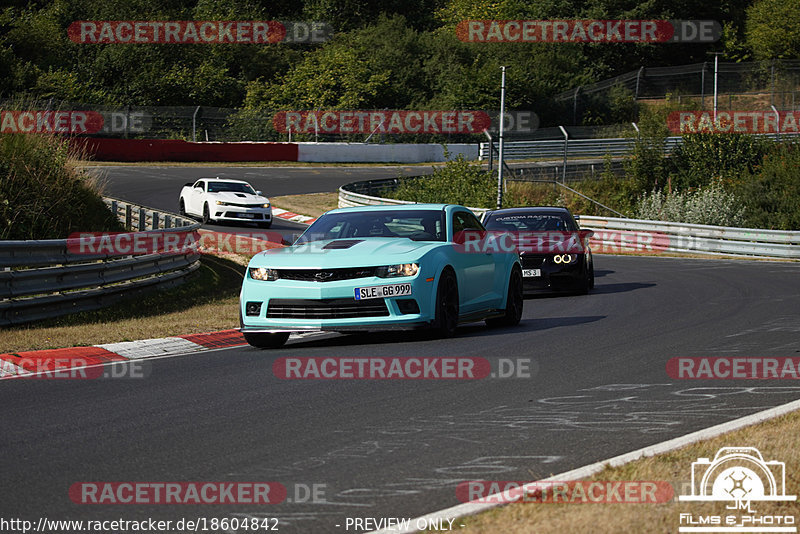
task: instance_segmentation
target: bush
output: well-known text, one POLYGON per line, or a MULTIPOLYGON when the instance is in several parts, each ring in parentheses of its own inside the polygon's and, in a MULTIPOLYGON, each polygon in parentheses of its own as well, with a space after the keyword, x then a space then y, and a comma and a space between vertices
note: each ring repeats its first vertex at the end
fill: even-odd
POLYGON ((667 177, 671 169, 669 160, 664 155, 664 151, 667 137, 671 135, 667 126, 667 118, 670 112, 677 109, 677 105, 668 101, 663 105, 642 108, 638 125, 640 132, 635 142, 632 155, 626 159, 625 166, 626 176, 636 181, 641 192, 663 188, 667 182, 667 177))
MULTIPOLYGON (((618 216, 595 203, 558 186, 551 184, 541 184, 526 182, 510 183, 504 207, 529 206, 561 206, 566 207, 575 214, 598 216, 618 216)), ((635 181, 611 176, 605 176, 600 179, 588 179, 577 182, 571 182, 566 184, 571 188, 606 206, 625 215, 633 213, 639 191, 635 181)))
POLYGON ((636 218, 687 223, 737 227, 742 226, 745 220, 744 213, 744 207, 735 194, 727 191, 718 180, 708 186, 683 192, 676 192, 668 194, 660 190, 654 190, 650 193, 641 196, 637 203, 635 213, 636 218))
POLYGON ((75 165, 76 153, 70 148, 67 140, 53 136, 41 135, 5 134, 0 136, 0 240, 61 239, 76 231, 106 231, 123 230, 122 226, 108 209, 102 199, 96 183, 75 165))
POLYGON ((681 189, 704 186, 716 179, 730 180, 745 172, 751 172, 772 146, 772 141, 745 134, 692 134, 683 136, 683 143, 673 152, 672 161, 678 173, 672 177, 672 186, 681 189))
MULTIPOLYGON (((382 192, 379 196, 417 202, 452 203, 481 208, 496 208, 497 187, 496 174, 484 171, 478 165, 470 164, 461 155, 435 170, 430 177, 404 178, 396 189, 382 192)), ((573 212, 588 215, 613 215, 602 207, 556 185, 527 182, 508 182, 502 207, 543 206, 565 206, 573 212)), ((636 181, 617 178, 607 167, 599 180, 591 179, 570 183, 570 187, 616 210, 632 214, 639 191, 636 181)))
POLYGON ((496 180, 491 173, 482 170, 479 165, 471 164, 464 159, 463 155, 459 154, 457 158, 446 162, 444 166, 435 168, 433 174, 425 177, 401 179, 399 186, 393 191, 389 191, 382 194, 392 198, 424 203, 446 203, 459 204, 471 207, 495 207, 497 191, 496 180))
POLYGON ((800 230, 800 146, 796 142, 774 146, 769 154, 764 157, 761 164, 752 172, 744 173, 734 187, 740 197, 746 200, 745 205, 746 226, 756 228, 790 230, 800 230))

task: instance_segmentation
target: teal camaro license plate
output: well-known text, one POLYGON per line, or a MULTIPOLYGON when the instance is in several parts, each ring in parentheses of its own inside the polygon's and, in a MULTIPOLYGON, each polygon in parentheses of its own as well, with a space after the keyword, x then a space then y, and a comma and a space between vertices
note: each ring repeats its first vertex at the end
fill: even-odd
POLYGON ((400 284, 395 284, 376 286, 357 288, 355 288, 355 300, 361 300, 411 295, 412 291, 411 283, 402 283, 400 284))

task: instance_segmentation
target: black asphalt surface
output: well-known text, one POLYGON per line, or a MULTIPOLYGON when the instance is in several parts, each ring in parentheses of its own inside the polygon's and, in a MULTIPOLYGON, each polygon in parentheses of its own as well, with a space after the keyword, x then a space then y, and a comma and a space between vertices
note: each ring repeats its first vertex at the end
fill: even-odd
MULTIPOLYGON (((0 499, 4 517, 66 519, 160 519, 241 517, 278 518, 279 532, 338 533, 364 531, 346 527, 347 518, 412 517, 458 504, 454 489, 460 480, 536 480, 800 398, 797 381, 675 381, 664 372, 668 359, 679 356, 800 356, 800 265, 774 262, 595 256, 596 290, 586 296, 526 299, 523 319, 519 327, 491 330, 481 324, 462 327, 454 339, 430 340, 407 334, 326 335, 293 341, 277 351, 236 348, 155 360, 146 379, 93 381, 17 380, 0 382, 0 454, 4 458, 0 499), (281 356, 469 356, 486 358, 499 368, 501 358, 530 363, 531 378, 488 378, 480 380, 280 380, 273 373, 272 363, 281 356), (69 500, 67 488, 79 481, 277 481, 287 486, 291 501, 276 505, 194 506, 76 505, 69 500), (311 486, 317 485, 317 502, 295 502, 311 486)), ((642 515, 643 532, 649 519, 642 515)))

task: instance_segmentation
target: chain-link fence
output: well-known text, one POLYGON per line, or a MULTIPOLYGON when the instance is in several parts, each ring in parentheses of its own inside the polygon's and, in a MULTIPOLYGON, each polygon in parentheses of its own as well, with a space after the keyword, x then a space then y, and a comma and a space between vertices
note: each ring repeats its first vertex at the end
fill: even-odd
POLYGON ((782 111, 795 111, 800 109, 800 60, 780 60, 734 63, 720 61, 715 65, 714 60, 708 62, 669 67, 644 67, 594 84, 577 87, 554 96, 555 107, 562 116, 571 119, 571 124, 584 124, 593 120, 620 122, 632 118, 636 101, 642 101, 669 98, 704 109, 713 109, 716 83, 717 107, 722 110, 738 110, 767 111, 773 106, 782 111))
POLYGON ((273 113, 249 110, 200 106, 108 106, 69 102, 49 101, 25 102, 23 106, 18 102, 0 102, 3 110, 19 110, 33 115, 28 119, 17 114, 16 118, 5 116, 2 125, 2 133, 11 133, 33 127, 33 131, 50 131, 58 126, 64 112, 84 114, 75 119, 71 116, 65 119, 69 134, 127 138, 178 139, 194 141, 286 141, 286 135, 279 134, 272 125, 273 113))
POLYGON ((275 129, 280 113, 275 111, 211 107, 207 106, 108 106, 69 102, 57 102, 50 100, 21 102, 8 100, 0 102, 0 133, 45 132, 67 133, 80 136, 161 139, 178 139, 190 141, 233 142, 239 141, 266 142, 294 141, 400 143, 476 143, 486 139, 482 133, 448 134, 390 134, 377 131, 373 133, 327 133, 321 128, 301 133, 275 129))

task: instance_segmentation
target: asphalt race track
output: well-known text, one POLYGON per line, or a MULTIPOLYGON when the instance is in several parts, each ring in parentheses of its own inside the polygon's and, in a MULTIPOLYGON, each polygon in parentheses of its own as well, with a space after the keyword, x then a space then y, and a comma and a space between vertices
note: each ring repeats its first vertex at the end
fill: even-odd
MULTIPOLYGON (((13 380, 0 382, 2 475, 0 498, 6 516, 60 519, 278 517, 280 532, 360 532, 345 528, 346 517, 410 517, 458 504, 454 487, 463 480, 536 480, 800 398, 797 381, 673 381, 664 370, 668 359, 680 356, 800 356, 800 263, 607 256, 595 256, 596 288, 590 295, 526 299, 523 322, 516 328, 489 330, 482 324, 463 326, 452 340, 431 340, 407 334, 320 335, 294 340, 278 351, 235 348, 150 361, 147 379, 107 380, 13 380), (273 375, 273 362, 281 356, 435 356, 484 357, 498 370, 501 362, 529 367, 531 376, 469 380, 282 380, 273 375), (67 488, 80 481, 274 481, 286 485, 290 501, 275 505, 153 506, 73 504, 67 488), (317 500, 304 498, 316 484, 317 500)), ((144 168, 132 168, 124 179, 109 179, 110 195, 173 210, 179 188, 197 169, 154 169, 156 185, 147 186, 144 168)), ((328 190, 365 174, 326 176, 306 181, 291 174, 315 170, 275 169, 288 184, 270 189, 271 178, 244 177, 269 194, 328 190)), ((243 176, 234 168, 226 176, 243 176)))

